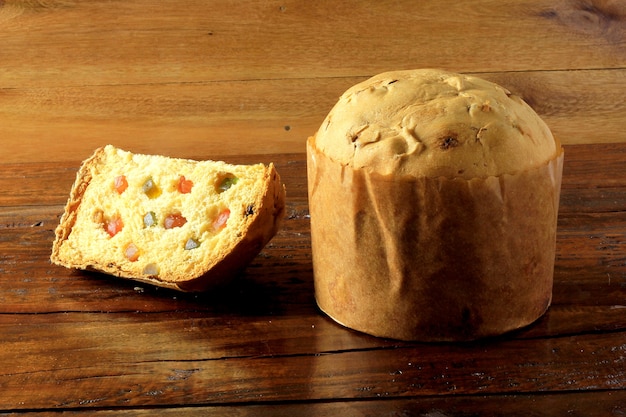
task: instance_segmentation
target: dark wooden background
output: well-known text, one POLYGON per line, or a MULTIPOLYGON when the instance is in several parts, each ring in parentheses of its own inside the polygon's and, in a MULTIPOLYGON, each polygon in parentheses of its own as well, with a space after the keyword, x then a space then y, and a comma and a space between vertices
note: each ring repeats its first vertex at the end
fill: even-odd
POLYGON ((226 415, 230 416, 413 415, 434 417, 501 416, 626 416, 626 103, 626 1, 575 0, 493 1, 131 1, 0 1, 0 415, 226 415), (380 71, 432 66, 476 74, 495 81, 526 98, 565 144, 566 156, 558 234, 553 307, 536 324, 509 336, 467 344, 419 344, 373 338, 342 328, 321 314, 314 304, 305 169, 304 146, 344 89, 380 71), (53 266, 48 261, 53 235, 80 161, 106 142, 133 151, 185 157, 223 159, 233 163, 275 162, 288 190, 287 213, 280 232, 233 285, 215 294, 184 294, 91 273, 76 272, 53 266))
POLYGON ((304 152, 304 138, 314 133, 341 93, 354 84, 377 73, 390 70, 430 67, 474 73, 502 84, 532 104, 565 144, 624 142, 626 66, 626 3, 622 0, 598 0, 350 1, 257 0, 241 1, 136 1, 0 0, 0 131, 2 160, 18 162, 41 159, 71 161, 84 158, 105 142, 136 151, 180 156, 304 152))

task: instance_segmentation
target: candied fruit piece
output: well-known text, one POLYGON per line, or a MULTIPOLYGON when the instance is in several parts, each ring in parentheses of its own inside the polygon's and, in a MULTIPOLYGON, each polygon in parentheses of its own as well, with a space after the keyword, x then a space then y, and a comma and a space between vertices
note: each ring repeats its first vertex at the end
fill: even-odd
POLYGON ((236 177, 232 174, 228 173, 229 174, 225 174, 219 178, 216 189, 220 193, 224 192, 231 188, 232 186, 238 182, 238 178, 236 177))
POLYGON ((197 240, 193 238, 189 238, 186 243, 184 249, 186 250, 190 250, 198 248, 200 246, 200 242, 197 240))
POLYGON ((143 218, 144 227, 152 227, 156 225, 157 221, 156 214, 152 211, 150 211, 145 214, 143 218))
POLYGON ((114 236, 121 231, 124 225, 122 219, 118 216, 116 216, 104 221, 104 225, 105 229, 111 238, 112 237, 114 236))
POLYGON ((95 210, 93 214, 93 221, 96 223, 100 224, 104 224, 105 223, 104 214, 102 210, 95 210))
POLYGON ((153 199, 157 197, 161 194, 161 191, 157 185, 154 181, 152 177, 150 177, 143 183, 142 188, 143 192, 149 197, 147 198, 153 199))
POLYGON ((131 242, 131 243, 127 245, 124 251, 125 256, 129 261, 134 262, 138 260, 139 256, 139 250, 135 244, 131 242))
POLYGON ((150 263, 146 264, 142 271, 143 275, 154 276, 158 276, 159 272, 159 268, 157 264, 153 263, 150 263))
POLYGON ((230 211, 227 207, 225 209, 221 211, 212 224, 214 231, 218 231, 224 228, 225 227, 227 222, 230 215, 230 211))
POLYGON ((183 226, 187 221, 185 217, 184 217, 179 213, 173 213, 168 215, 167 215, 164 220, 164 225, 165 229, 170 229, 183 226))
POLYGON ((125 175, 120 175, 114 178, 114 187, 118 194, 122 194, 128 187, 128 183, 126 178, 125 175))
POLYGON ((177 189, 180 193, 185 194, 190 193, 192 189, 193 185, 192 181, 185 178, 185 176, 180 176, 179 180, 177 184, 177 189))

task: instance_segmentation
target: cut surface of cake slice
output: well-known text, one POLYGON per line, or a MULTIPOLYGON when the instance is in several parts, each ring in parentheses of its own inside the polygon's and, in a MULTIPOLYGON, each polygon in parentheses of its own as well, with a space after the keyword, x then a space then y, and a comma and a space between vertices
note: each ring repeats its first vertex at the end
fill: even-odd
POLYGON ((229 281, 253 259, 277 232, 285 207, 285 189, 273 164, 234 165, 219 161, 199 161, 133 153, 108 145, 96 150, 93 155, 82 163, 55 234, 51 257, 53 263, 70 268, 93 270, 183 291, 203 291, 229 281))

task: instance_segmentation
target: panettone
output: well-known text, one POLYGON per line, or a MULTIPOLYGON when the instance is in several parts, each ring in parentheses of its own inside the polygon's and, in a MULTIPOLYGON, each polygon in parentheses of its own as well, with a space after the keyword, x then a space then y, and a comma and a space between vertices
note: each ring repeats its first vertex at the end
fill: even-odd
POLYGON ((383 73, 350 88, 341 97, 317 131, 307 142, 309 199, 316 298, 320 308, 340 324, 372 335, 408 340, 441 341, 469 340, 503 333, 532 323, 545 312, 551 301, 558 207, 563 155, 562 147, 539 116, 520 98, 496 84, 471 76, 430 69, 383 73))

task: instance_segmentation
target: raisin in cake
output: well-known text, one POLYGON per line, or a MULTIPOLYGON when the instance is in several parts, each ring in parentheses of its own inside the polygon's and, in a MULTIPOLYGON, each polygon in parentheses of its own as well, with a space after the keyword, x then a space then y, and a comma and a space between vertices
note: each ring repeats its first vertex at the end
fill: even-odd
POLYGON ((164 156, 135 154, 108 145, 97 150, 80 168, 63 215, 57 228, 51 258, 53 263, 70 268, 87 269, 184 291, 201 291, 225 282, 250 262, 276 233, 284 212, 285 190, 273 165, 233 165, 218 161, 198 161, 170 158, 164 156))

